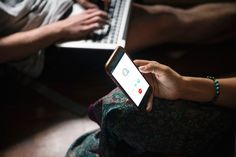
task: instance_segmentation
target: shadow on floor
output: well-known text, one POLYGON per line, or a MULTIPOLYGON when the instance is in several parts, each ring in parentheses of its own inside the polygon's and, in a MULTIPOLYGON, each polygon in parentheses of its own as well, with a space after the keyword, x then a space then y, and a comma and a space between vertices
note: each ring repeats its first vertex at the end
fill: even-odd
MULTIPOLYGON (((0 156, 5 157, 43 157, 60 157, 64 156, 67 149, 72 142, 80 135, 90 130, 98 128, 98 126, 87 118, 87 109, 88 105, 106 94, 116 86, 105 73, 104 68, 104 64, 109 55, 105 54, 98 58, 96 54, 90 54, 82 55, 76 52, 71 51, 69 52, 60 52, 55 58, 55 53, 50 54, 49 58, 55 62, 51 65, 49 65, 49 69, 57 72, 51 73, 48 71, 44 72, 42 78, 34 80, 35 82, 31 83, 19 82, 18 77, 13 75, 9 78, 2 78, 0 93, 1 97, 0 112, 0 137, 1 141, 0 146, 0 156), (49 90, 46 95, 44 86, 49 90), (45 85, 43 86, 37 86, 37 83, 45 85), (50 76, 50 79, 45 78, 44 76, 50 76), (83 110, 81 115, 79 110, 83 110), (75 106, 80 107, 75 109, 75 106)), ((144 58, 158 61, 171 67, 183 75, 205 76, 209 75, 216 76, 229 76, 236 73, 236 59, 235 46, 230 44, 222 45, 191 46, 181 45, 165 45, 158 47, 147 49, 131 56, 133 59, 138 58, 144 58)))

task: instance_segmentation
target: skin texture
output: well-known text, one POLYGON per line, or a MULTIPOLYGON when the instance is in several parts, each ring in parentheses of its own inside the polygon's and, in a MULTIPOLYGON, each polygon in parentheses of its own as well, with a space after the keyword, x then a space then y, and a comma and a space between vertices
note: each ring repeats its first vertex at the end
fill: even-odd
MULTIPOLYGON (((188 9, 182 9, 164 5, 153 5, 149 6, 147 5, 133 4, 132 9, 132 13, 128 33, 126 49, 128 53, 132 53, 150 46, 171 42, 182 43, 215 43, 234 38, 236 37, 236 33, 234 28, 236 28, 236 3, 212 3, 199 5, 188 9)), ((27 31, 0 37, 0 63, 6 63, 10 61, 21 60, 58 41, 67 40, 78 40, 83 38, 95 30, 102 27, 107 22, 108 18, 107 13, 98 9, 99 8, 88 0, 74 0, 88 9, 83 13, 51 24, 27 31)))
MULTIPOLYGON (((201 102, 208 102, 212 100, 215 95, 215 91, 214 82, 208 78, 192 77, 186 76, 182 76, 168 66, 161 64, 155 61, 141 60, 136 60, 133 62, 138 66, 140 71, 146 75, 149 81, 153 88, 153 93, 149 100, 147 107, 147 111, 151 111, 152 107, 152 101, 153 97, 165 98, 171 100, 182 99, 201 102)), ((236 86, 236 78, 224 78, 222 79, 218 79, 220 83, 220 94, 219 98, 215 104, 226 107, 235 107, 236 101, 235 96, 236 98, 236 92, 235 94, 236 86)))
POLYGON ((126 49, 129 53, 133 53, 139 50, 155 45, 166 43, 190 43, 199 44, 218 43, 227 40, 236 39, 236 32, 234 28, 236 27, 236 5, 235 1, 230 3, 208 3, 195 6, 191 8, 185 9, 178 8, 164 5, 153 5, 149 6, 147 5, 133 4, 131 21, 130 24, 130 28, 128 32, 128 40, 126 49))
POLYGON ((32 54, 38 52, 38 50, 45 48, 50 45, 58 41, 65 40, 73 40, 77 39, 78 40, 83 38, 93 31, 102 27, 106 23, 108 18, 107 13, 96 8, 87 9, 87 10, 81 14, 72 16, 64 20, 60 21, 44 26, 34 29, 28 31, 15 33, 8 36, 0 37, 0 63, 5 63, 9 61, 15 60, 19 60, 31 55, 32 54))

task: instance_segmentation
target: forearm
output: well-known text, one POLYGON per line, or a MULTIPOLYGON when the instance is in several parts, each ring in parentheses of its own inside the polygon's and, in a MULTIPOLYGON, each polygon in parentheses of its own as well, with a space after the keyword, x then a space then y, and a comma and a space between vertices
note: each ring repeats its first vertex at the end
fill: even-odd
POLYGON ((28 31, 16 33, 5 37, 0 38, 0 63, 8 62, 8 61, 21 59, 31 55, 32 54, 38 52, 39 50, 44 48, 48 46, 57 41, 65 36, 65 34, 63 34, 62 27, 60 27, 60 23, 58 22, 53 24, 52 24, 28 31))
POLYGON ((226 78, 224 79, 219 79, 220 85, 220 91, 221 93, 217 102, 217 104, 224 105, 222 106, 236 107, 236 78, 226 78))
MULTIPOLYGON (((183 79, 180 91, 180 98, 182 99, 194 101, 203 102, 210 102, 213 98, 215 95, 215 91, 214 82, 211 80, 207 78, 187 77, 183 77, 183 79)), ((228 79, 219 79, 220 85, 220 94, 218 99, 217 100, 216 104, 222 106, 232 107, 236 107, 236 78, 230 78, 228 79)))
POLYGON ((203 102, 207 102, 211 101, 211 100, 214 96, 215 92, 214 85, 212 80, 206 78, 190 77, 183 77, 181 86, 180 91, 180 98, 183 99, 187 100, 203 102))
POLYGON ((182 20, 186 23, 185 24, 183 28, 185 30, 181 32, 185 33, 180 37, 182 38, 175 38, 180 42, 190 42, 195 43, 193 42, 202 43, 212 43, 222 41, 226 39, 236 38, 236 32, 234 28, 236 27, 236 3, 218 3, 212 4, 214 3, 210 4, 203 4, 192 8, 187 10, 183 10, 178 13, 182 16, 179 16, 184 19, 182 20))

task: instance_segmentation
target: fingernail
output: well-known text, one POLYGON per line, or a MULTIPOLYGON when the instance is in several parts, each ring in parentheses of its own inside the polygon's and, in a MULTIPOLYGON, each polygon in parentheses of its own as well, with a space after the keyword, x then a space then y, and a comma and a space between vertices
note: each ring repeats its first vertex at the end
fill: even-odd
POLYGON ((145 69, 145 67, 144 66, 140 66, 139 69, 140 71, 144 71, 145 69))

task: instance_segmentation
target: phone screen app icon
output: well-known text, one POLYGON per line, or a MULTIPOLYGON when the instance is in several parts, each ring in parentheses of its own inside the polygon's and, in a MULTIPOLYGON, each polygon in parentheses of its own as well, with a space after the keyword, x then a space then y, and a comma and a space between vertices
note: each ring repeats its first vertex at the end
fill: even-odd
POLYGON ((124 77, 128 76, 129 72, 130 71, 126 68, 123 68, 122 72, 123 76, 126 76, 124 77))
POLYGON ((139 105, 147 90, 149 86, 147 82, 138 70, 133 63, 126 54, 124 54, 112 73, 112 74, 116 79, 118 82, 130 97, 134 102, 137 105, 139 105))
POLYGON ((141 87, 138 91, 139 94, 142 94, 142 90, 141 87))

